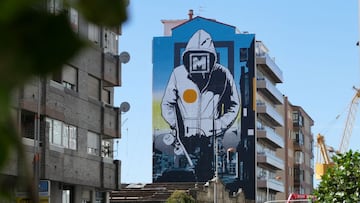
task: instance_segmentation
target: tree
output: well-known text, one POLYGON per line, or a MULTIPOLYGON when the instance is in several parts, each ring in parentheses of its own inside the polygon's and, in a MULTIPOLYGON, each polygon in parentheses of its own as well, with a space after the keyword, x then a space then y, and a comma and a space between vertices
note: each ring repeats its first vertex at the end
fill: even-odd
POLYGON ((349 152, 332 157, 334 162, 334 166, 328 169, 322 177, 321 181, 317 189, 315 189, 314 193, 318 202, 343 202, 347 203, 360 201, 360 153, 350 150, 349 152))
MULTIPOLYGON (((63 64, 75 56, 80 50, 88 45, 86 41, 73 31, 71 27, 66 9, 57 13, 49 13, 44 3, 51 1, 37 0, 2 0, 0 3, 0 38, 2 42, 0 49, 0 172, 11 154, 16 152, 22 160, 20 161, 25 161, 21 141, 21 137, 17 135, 16 129, 11 114, 11 104, 12 94, 14 90, 20 87, 33 77, 38 76, 45 76, 52 72, 57 71, 62 68, 63 64)), ((98 25, 110 27, 119 27, 127 18, 126 7, 129 2, 126 0, 62 0, 64 7, 73 7, 87 20, 98 25)), ((0 197, 7 194, 13 189, 3 181, 0 180, 0 197)), ((29 180, 31 175, 30 171, 25 171, 22 175, 29 180)), ((27 181, 29 190, 33 190, 34 186, 27 181)))
POLYGON ((166 202, 169 203, 195 203, 195 202, 194 198, 190 195, 183 191, 177 190, 175 190, 167 200, 166 202))

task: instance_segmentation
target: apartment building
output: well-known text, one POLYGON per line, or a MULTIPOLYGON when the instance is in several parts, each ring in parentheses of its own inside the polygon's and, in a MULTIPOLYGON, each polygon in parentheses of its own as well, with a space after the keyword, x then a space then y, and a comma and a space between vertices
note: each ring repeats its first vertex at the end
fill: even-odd
MULTIPOLYGON (((118 52, 118 37, 121 33, 121 27, 111 28, 104 28, 87 22, 75 9, 63 7, 60 0, 46 1, 49 12, 57 13, 62 10, 67 9, 72 27, 74 31, 91 42, 91 46, 85 49, 72 60, 67 62, 61 71, 45 77, 35 78, 14 93, 13 106, 22 140, 28 165, 24 164, 18 156, 11 157, 8 167, 1 172, 2 176, 14 182, 24 168, 30 168, 39 181, 40 199, 44 202, 75 202, 83 203, 98 202, 108 202, 109 192, 120 188, 120 171, 121 161, 113 159, 113 142, 115 138, 120 138, 121 126, 121 114, 122 108, 114 106, 114 88, 121 85, 121 61, 118 52)), ((18 200, 27 200, 27 195, 24 188, 18 188, 14 193, 14 197, 18 200)))
POLYGON ((277 155, 276 151, 285 147, 283 127, 285 120, 284 115, 279 107, 283 106, 284 100, 282 93, 277 89, 276 85, 283 82, 283 77, 282 72, 273 59, 270 57, 268 49, 262 41, 256 41, 256 76, 257 84, 256 104, 257 116, 256 120, 257 138, 256 148, 257 150, 257 167, 256 171, 257 177, 257 202, 263 202, 269 200, 275 200, 277 193, 283 193, 285 186, 282 177, 278 173, 285 169, 284 159, 283 159, 277 155))
POLYGON ((314 122, 301 106, 296 106, 291 104, 286 96, 281 93, 275 85, 283 82, 282 72, 276 64, 274 60, 269 56, 269 51, 262 41, 257 41, 256 47, 257 81, 257 176, 258 180, 257 189, 257 201, 261 202, 269 200, 276 200, 287 199, 291 193, 304 194, 311 194, 313 189, 314 160, 313 149, 313 136, 311 130, 314 122))
POLYGON ((312 119, 305 111, 302 107, 293 105, 289 102, 287 97, 285 97, 285 103, 284 105, 285 115, 287 115, 287 123, 285 126, 285 132, 286 152, 281 154, 284 155, 285 165, 285 174, 287 174, 285 181, 287 188, 285 188, 285 193, 286 197, 292 193, 303 194, 312 194, 313 188, 314 164, 314 141, 312 132, 310 128, 314 125, 314 121, 312 119))
MULTIPOLYGON (((228 137, 232 138, 231 143, 238 143, 235 147, 224 146, 227 153, 227 160, 219 160, 227 166, 232 166, 234 182, 230 182, 225 175, 220 173, 220 177, 227 181, 228 189, 235 186, 240 186, 247 199, 257 202, 264 202, 270 200, 286 199, 290 193, 294 192, 304 194, 310 194, 312 187, 312 139, 311 128, 313 122, 310 116, 299 106, 292 106, 288 110, 287 98, 279 91, 278 87, 284 80, 282 71, 270 55, 270 51, 262 41, 254 40, 254 46, 242 47, 232 53, 232 48, 239 44, 237 40, 241 38, 250 38, 251 34, 247 32, 242 32, 232 26, 210 19, 199 17, 193 18, 193 14, 190 9, 189 19, 181 20, 162 20, 164 27, 164 41, 156 41, 156 45, 163 43, 167 45, 174 42, 174 49, 180 49, 186 45, 185 36, 189 37, 190 33, 197 29, 211 30, 216 27, 214 34, 218 39, 212 39, 217 46, 218 50, 217 57, 224 57, 220 61, 226 64, 234 64, 233 71, 233 77, 237 79, 236 83, 240 84, 242 108, 240 116, 241 126, 235 130, 228 130, 228 137), (302 125, 296 125, 293 115, 298 111, 301 115, 302 125), (302 145, 296 144, 296 139, 300 139, 304 134, 302 145), (235 33, 235 37, 229 39, 223 36, 230 36, 235 33), (217 34, 227 32, 227 28, 231 30, 230 34, 217 34), (172 39, 178 36, 182 36, 177 39, 172 39), (225 47, 227 43, 231 45, 225 47), (295 178, 294 174, 299 177, 295 178), (224 27, 224 31, 220 32, 224 27)), ((157 149, 162 149, 154 159, 154 171, 158 172, 163 168, 171 168, 174 161, 171 158, 170 147, 166 148, 160 135, 166 136, 165 131, 158 130, 165 127, 160 121, 161 117, 154 121, 157 126, 153 131, 159 133, 154 136, 155 144, 162 145, 157 149), (164 162, 157 162, 159 157, 164 157, 164 162)), ((174 59, 160 58, 160 54, 156 59, 162 63, 169 60, 170 65, 174 59)), ((180 51, 176 51, 173 58, 176 58, 180 51)), ((156 178, 158 173, 154 173, 156 178)))

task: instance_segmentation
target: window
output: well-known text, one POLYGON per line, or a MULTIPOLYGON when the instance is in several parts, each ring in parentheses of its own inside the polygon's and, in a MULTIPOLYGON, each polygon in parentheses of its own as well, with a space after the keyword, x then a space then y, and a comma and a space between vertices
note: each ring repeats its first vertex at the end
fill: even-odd
POLYGON ((49 140, 50 144, 56 145, 62 147, 74 150, 78 149, 77 148, 77 127, 70 125, 54 119, 48 118, 46 118, 46 122, 49 130, 49 140))
POLYGON ((100 80, 95 77, 94 77, 90 75, 87 76, 89 76, 88 79, 88 93, 89 97, 95 98, 97 100, 101 99, 100 98, 100 80))
POLYGON ((296 111, 294 111, 293 114, 292 119, 293 117, 293 123, 299 125, 299 126, 303 126, 303 118, 300 112, 296 111))
POLYGON ((81 203, 91 203, 91 190, 83 190, 82 193, 81 197, 82 197, 81 203))
POLYGON ((304 136, 301 131, 295 131, 297 132, 293 132, 293 140, 296 144, 300 145, 304 145, 304 136))
POLYGON ((107 104, 110 104, 111 98, 111 94, 110 90, 104 89, 102 91, 102 101, 107 104))
POLYGON ((111 30, 105 29, 104 32, 103 40, 104 50, 105 53, 111 53, 115 55, 117 54, 117 47, 118 35, 117 37, 116 33, 109 31, 111 30))
POLYGON ((304 162, 304 153, 301 151, 295 151, 295 163, 298 164, 303 164, 304 162))
POLYGON ((35 113, 33 113, 28 111, 24 111, 24 109, 21 113, 21 130, 22 136, 27 138, 34 139, 35 127, 35 113))
POLYGON ((107 140, 102 140, 102 152, 101 156, 104 157, 106 157, 111 158, 112 152, 111 142, 107 140))
POLYGON ((69 15, 71 26, 73 30, 73 31, 77 33, 78 31, 78 13, 76 9, 72 8, 70 8, 69 11, 69 15))
POLYGON ((69 203, 74 202, 72 201, 75 193, 74 188, 73 186, 69 185, 63 185, 62 194, 62 203, 69 203))
POLYGON ((297 193, 301 194, 305 194, 305 189, 301 186, 297 186, 299 187, 294 187, 294 192, 297 193))
POLYGON ((75 68, 71 66, 67 65, 65 65, 60 72, 57 72, 52 75, 52 80, 57 82, 61 84, 66 88, 73 90, 73 91, 77 91, 77 86, 78 76, 77 72, 79 71, 75 68))
POLYGON ((70 195, 71 191, 69 190, 62 190, 62 203, 70 203, 71 202, 70 199, 70 195))
POLYGON ((99 155, 99 135, 95 133, 88 131, 87 136, 88 140, 87 141, 88 150, 88 154, 97 155, 99 155))
POLYGON ((95 196, 95 203, 104 203, 106 202, 106 198, 104 197, 106 197, 106 193, 104 192, 96 191, 95 196))
POLYGON ((243 62, 248 60, 248 49, 246 48, 240 48, 240 62, 243 62))
POLYGON ((88 39, 96 44, 99 44, 100 40, 100 31, 98 26, 94 24, 90 23, 88 25, 88 39))
POLYGON ((47 6, 48 10, 52 13, 60 13, 62 11, 63 7, 63 0, 49 0, 46 2, 48 2, 47 6))

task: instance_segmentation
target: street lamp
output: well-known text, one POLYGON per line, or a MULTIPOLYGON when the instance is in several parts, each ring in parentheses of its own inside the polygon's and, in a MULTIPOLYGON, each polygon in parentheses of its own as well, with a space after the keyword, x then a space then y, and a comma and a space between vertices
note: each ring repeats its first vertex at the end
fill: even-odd
POLYGON ((266 190, 267 188, 266 195, 266 199, 268 202, 269 198, 269 173, 271 172, 267 171, 266 172, 266 190))

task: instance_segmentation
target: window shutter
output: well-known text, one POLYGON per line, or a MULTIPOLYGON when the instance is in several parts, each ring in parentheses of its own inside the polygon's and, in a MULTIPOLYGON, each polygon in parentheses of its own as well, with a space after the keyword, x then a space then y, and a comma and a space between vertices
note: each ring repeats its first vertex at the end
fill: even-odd
POLYGON ((97 44, 99 43, 100 34, 99 33, 99 27, 97 25, 90 23, 88 25, 88 36, 89 40, 90 40, 97 44))
POLYGON ((88 81, 88 94, 89 96, 97 99, 98 101, 100 98, 100 83, 99 79, 96 78, 90 75, 89 74, 88 81))
POLYGON ((77 84, 77 70, 74 68, 70 66, 66 65, 65 66, 63 69, 63 76, 62 74, 63 81, 65 81, 71 84, 76 86, 77 84))
POLYGON ((88 152, 90 152, 92 154, 98 154, 99 144, 99 137, 96 133, 88 132, 88 143, 87 141, 88 147, 88 152))

